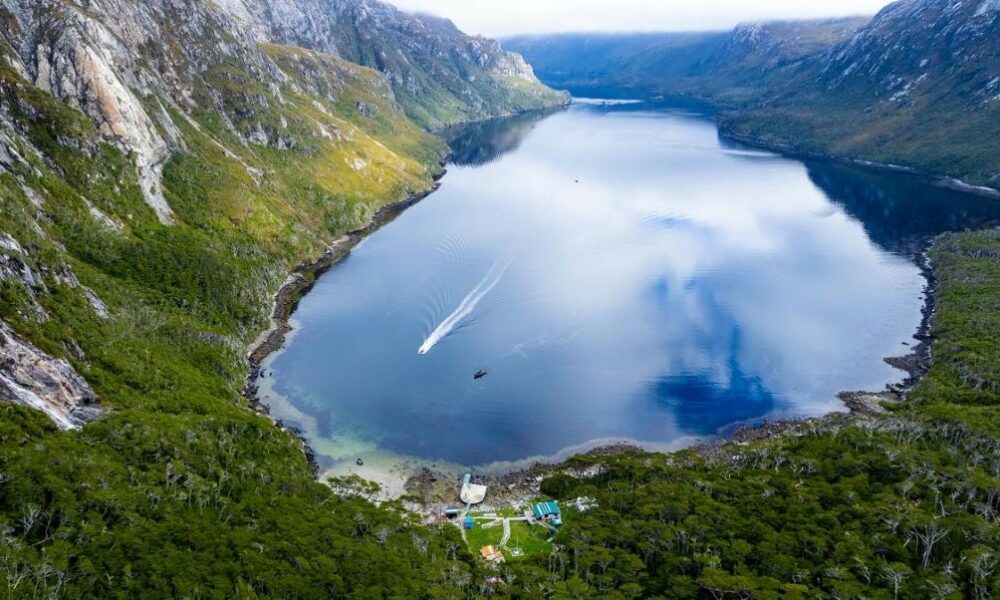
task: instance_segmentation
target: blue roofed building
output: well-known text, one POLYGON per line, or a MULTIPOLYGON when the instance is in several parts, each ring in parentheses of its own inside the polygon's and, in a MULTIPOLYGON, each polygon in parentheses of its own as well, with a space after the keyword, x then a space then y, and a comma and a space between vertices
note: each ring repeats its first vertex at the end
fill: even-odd
POLYGON ((561 512, 557 501, 547 501, 535 504, 532 509, 533 516, 536 520, 546 522, 553 526, 557 527, 562 525, 561 512))

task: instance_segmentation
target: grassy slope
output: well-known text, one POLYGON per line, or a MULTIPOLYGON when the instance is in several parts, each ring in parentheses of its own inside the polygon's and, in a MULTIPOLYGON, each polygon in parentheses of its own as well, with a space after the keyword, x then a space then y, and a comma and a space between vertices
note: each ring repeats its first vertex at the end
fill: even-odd
POLYGON ((909 167, 928 172, 958 178, 975 185, 998 186, 993 179, 1000 170, 1000 164, 994 141, 1000 134, 1000 107, 994 105, 976 111, 942 102, 922 102, 913 106, 883 105, 868 111, 858 106, 836 102, 827 99, 804 103, 786 103, 778 107, 756 109, 722 115, 720 126, 723 132, 749 138, 766 145, 909 167))
MULTIPOLYGON (((32 253, 28 262, 45 277, 48 293, 34 293, 51 318, 40 324, 32 316, 30 291, 8 280, 0 288, 0 316, 50 354, 68 359, 92 384, 110 415, 76 432, 57 432, 41 414, 18 406, 0 405, 0 561, 5 571, 0 597, 63 595, 73 597, 322 597, 351 593, 366 597, 419 597, 469 577, 460 538, 448 532, 429 532, 392 507, 377 509, 359 500, 340 500, 314 479, 297 441, 247 409, 239 390, 245 371, 244 348, 265 323, 270 295, 293 264, 318 254, 328 239, 362 224, 379 205, 428 186, 444 148, 440 142, 410 123, 395 104, 379 94, 378 74, 332 58, 274 46, 267 50, 301 83, 323 74, 340 87, 331 95, 307 96, 290 88, 283 91, 286 104, 269 108, 254 104, 238 107, 294 146, 289 151, 243 144, 211 113, 196 115, 195 125, 174 113, 186 146, 165 168, 164 185, 180 224, 162 227, 142 200, 129 158, 99 141, 89 120, 0 67, 0 89, 16 123, 42 155, 20 147, 33 166, 0 176, 0 229, 14 235, 32 253), (98 319, 78 288, 58 283, 54 274, 68 267, 109 305, 110 319, 98 319), (114 233, 91 217, 84 198, 124 225, 124 234, 114 233), (40 210, 31 204, 23 188, 35 189, 45 201, 40 210)), ((259 84, 219 68, 207 76, 246 93, 228 98, 251 98, 259 84)))
POLYGON ((933 248, 932 257, 939 280, 938 309, 933 329, 937 342, 931 369, 905 402, 884 415, 868 417, 833 417, 803 425, 779 438, 745 445, 729 444, 711 453, 632 454, 610 459, 582 458, 578 462, 604 461, 607 472, 583 482, 556 475, 541 488, 568 498, 584 494, 596 496, 601 507, 567 523, 555 541, 563 548, 556 556, 518 573, 521 581, 546 581, 554 564, 560 582, 547 584, 564 594, 634 597, 655 594, 665 598, 991 598, 1000 592, 1000 428, 1000 377, 1000 230, 944 235, 933 248))

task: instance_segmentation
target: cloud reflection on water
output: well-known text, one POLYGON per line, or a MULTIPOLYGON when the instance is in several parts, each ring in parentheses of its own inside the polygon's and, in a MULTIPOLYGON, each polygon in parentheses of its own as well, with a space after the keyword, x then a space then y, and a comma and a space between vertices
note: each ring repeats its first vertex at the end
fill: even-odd
POLYGON ((930 232, 898 225, 921 211, 953 226, 983 212, 984 208, 921 185, 833 166, 802 163, 720 142, 712 122, 691 114, 635 107, 574 107, 556 115, 485 125, 461 138, 459 160, 436 193, 382 229, 318 282, 295 316, 304 326, 273 364, 276 390, 317 423, 307 435, 335 441, 364 440, 400 454, 473 465, 547 454, 594 439, 613 437, 661 443, 711 433, 734 422, 776 415, 814 415, 841 408, 834 395, 842 389, 878 388, 903 376, 882 362, 884 356, 901 353, 918 323, 922 281, 903 240, 930 232), (502 279, 427 355, 413 351, 462 300, 501 255, 512 260, 502 279), (891 210, 879 212, 875 199, 887 197, 891 210), (482 381, 470 376, 481 367, 490 371, 482 381))

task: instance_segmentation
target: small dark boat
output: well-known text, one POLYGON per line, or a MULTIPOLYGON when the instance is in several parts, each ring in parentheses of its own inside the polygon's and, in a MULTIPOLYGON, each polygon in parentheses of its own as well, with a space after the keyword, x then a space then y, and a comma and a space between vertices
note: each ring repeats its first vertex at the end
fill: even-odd
POLYGON ((363 466, 364 464, 363 460, 360 458, 358 458, 356 462, 357 465, 359 466, 363 466))
POLYGON ((486 376, 488 372, 484 369, 479 369, 474 375, 474 379, 477 380, 481 379, 486 376))

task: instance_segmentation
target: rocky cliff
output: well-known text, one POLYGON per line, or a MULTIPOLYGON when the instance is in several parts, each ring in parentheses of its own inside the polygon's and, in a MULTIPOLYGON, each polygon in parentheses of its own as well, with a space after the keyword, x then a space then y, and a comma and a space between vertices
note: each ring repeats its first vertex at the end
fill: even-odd
POLYGON ((447 21, 408 15, 380 2, 363 0, 0 0, 0 260, 0 319, 27 336, 19 354, 21 379, 12 375, 5 395, 32 405, 52 404, 52 417, 66 426, 71 407, 93 396, 75 385, 75 367, 89 378, 102 368, 89 346, 94 328, 118 341, 155 330, 178 315, 162 316, 164 308, 194 315, 199 336, 231 348, 251 334, 269 291, 291 260, 307 256, 332 235, 360 224, 379 206, 427 186, 444 151, 442 143, 422 129, 560 103, 565 98, 540 84, 520 57, 501 50, 496 42, 463 34, 447 21), (43 379, 50 392, 25 386, 25 373, 60 373, 43 379))
POLYGON ((74 428, 97 416, 96 396, 88 384, 67 361, 53 358, 46 355, 37 348, 14 333, 8 325, 0 321, 0 401, 19 403, 44 412, 61 428, 74 428))

